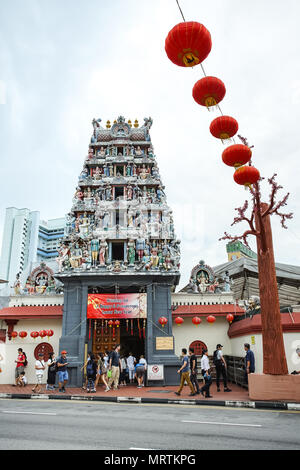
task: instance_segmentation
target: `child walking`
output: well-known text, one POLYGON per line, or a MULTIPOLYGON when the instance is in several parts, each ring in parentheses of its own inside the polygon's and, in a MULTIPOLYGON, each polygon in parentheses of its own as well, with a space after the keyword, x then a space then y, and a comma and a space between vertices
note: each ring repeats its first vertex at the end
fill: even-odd
POLYGON ((39 357, 35 364, 36 376, 36 384, 32 390, 35 393, 40 393, 42 388, 42 381, 45 368, 45 364, 43 358, 44 357, 43 353, 39 353, 38 357, 39 357))

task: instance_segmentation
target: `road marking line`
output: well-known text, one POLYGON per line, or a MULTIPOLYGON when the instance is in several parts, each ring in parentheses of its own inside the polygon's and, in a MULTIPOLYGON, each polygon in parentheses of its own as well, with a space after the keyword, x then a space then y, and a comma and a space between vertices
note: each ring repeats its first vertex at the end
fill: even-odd
POLYGON ((129 450, 155 450, 157 449, 146 448, 142 448, 130 447, 129 450))
POLYGON ((185 423, 204 424, 218 425, 237 426, 256 427, 262 427, 262 425, 248 424, 235 423, 217 422, 196 421, 188 420, 182 420, 181 422, 185 423))
POLYGON ((21 411, 16 411, 2 410, 2 413, 13 414, 25 414, 42 415, 52 415, 56 416, 57 414, 58 413, 46 412, 39 412, 21 411))

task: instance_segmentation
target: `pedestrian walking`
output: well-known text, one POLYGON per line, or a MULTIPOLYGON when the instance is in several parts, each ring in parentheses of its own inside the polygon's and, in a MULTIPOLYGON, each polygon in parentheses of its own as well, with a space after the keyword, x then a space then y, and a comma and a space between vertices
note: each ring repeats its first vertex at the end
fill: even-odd
POLYGON ((40 393, 42 389, 42 383, 45 367, 44 357, 43 353, 39 353, 38 355, 38 359, 37 359, 35 364, 36 376, 36 383, 33 389, 31 390, 35 393, 40 393))
POLYGON ((65 387, 68 381, 68 374, 67 367, 68 363, 67 356, 67 351, 63 350, 60 357, 57 361, 58 378, 59 384, 59 392, 65 393, 65 387))
POLYGON ((190 396, 192 396, 196 395, 195 391, 190 379, 190 372, 189 359, 187 355, 187 351, 184 347, 182 350, 182 357, 183 355, 181 368, 176 372, 180 374, 181 374, 181 378, 179 390, 174 393, 179 396, 180 395, 183 388, 185 381, 189 386, 191 391, 190 396))
POLYGON ((144 386, 146 382, 147 372, 147 362, 143 354, 142 356, 141 354, 139 362, 140 363, 144 364, 144 375, 142 384, 142 388, 144 386))
POLYGON ((109 369, 111 372, 111 377, 110 377, 108 382, 108 386, 111 390, 112 384, 114 384, 114 389, 117 390, 118 388, 120 372, 121 364, 119 350, 120 352, 120 346, 118 343, 113 351, 110 356, 109 363, 109 369))
POLYGON ((98 364, 97 373, 95 384, 95 388, 97 388, 99 380, 101 379, 101 380, 107 388, 105 390, 106 392, 110 390, 108 386, 107 377, 107 369, 105 365, 104 358, 104 356, 101 352, 98 357, 98 361, 97 366, 98 364))
POLYGON ((16 360, 15 361, 16 365, 15 372, 15 384, 12 385, 17 386, 19 377, 21 374, 25 369, 25 365, 27 361, 26 359, 26 355, 23 351, 22 348, 19 348, 18 351, 18 355, 16 360))
POLYGON ((203 348, 202 352, 201 365, 201 370, 205 383, 205 385, 200 389, 200 393, 207 398, 213 398, 210 394, 210 387, 212 383, 212 380, 210 370, 210 366, 208 356, 208 350, 203 348))
POLYGON ((50 352, 49 355, 49 357, 47 363, 48 368, 47 377, 47 381, 46 390, 54 390, 55 386, 56 376, 57 368, 56 361, 55 357, 54 352, 50 352))
POLYGON ((253 352, 250 348, 250 344, 249 343, 245 343, 244 345, 244 349, 246 352, 245 359, 244 357, 245 373, 245 378, 247 384, 248 382, 248 375, 255 372, 255 357, 253 352))
POLYGON ((197 378, 197 358, 195 354, 194 353, 194 348, 190 347, 189 349, 190 361, 190 379, 194 387, 195 390, 196 388, 196 393, 199 394, 200 392, 199 384, 197 378))
POLYGON ((142 358, 138 361, 140 362, 136 364, 135 369, 135 376, 137 380, 138 386, 137 384, 137 388, 142 388, 144 380, 145 368, 145 364, 143 360, 143 358, 142 358))
POLYGON ((130 351, 127 360, 128 371, 129 377, 129 382, 132 383, 134 382, 135 369, 136 359, 132 354, 130 351))
POLYGON ((126 380, 126 376, 127 364, 125 356, 122 356, 121 359, 121 364, 120 381, 120 386, 125 386, 127 385, 126 380))
POLYGON ((97 364, 95 360, 95 357, 93 353, 89 353, 89 359, 87 363, 86 369, 87 383, 87 393, 93 392, 92 393, 96 392, 95 383, 97 372, 97 364))
POLYGON ((223 356, 222 349, 223 346, 221 344, 217 344, 213 356, 213 361, 216 368, 216 378, 217 392, 220 392, 220 377, 222 376, 223 380, 224 390, 224 392, 229 392, 233 391, 227 386, 227 365, 225 360, 223 356))

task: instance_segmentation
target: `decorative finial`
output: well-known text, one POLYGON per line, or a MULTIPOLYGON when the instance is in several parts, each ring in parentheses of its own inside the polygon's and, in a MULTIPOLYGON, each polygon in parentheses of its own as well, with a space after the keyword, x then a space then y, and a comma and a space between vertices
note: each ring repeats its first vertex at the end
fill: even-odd
POLYGON ((132 127, 132 123, 131 120, 128 120, 128 123, 130 127, 132 127))
POLYGON ((137 118, 134 123, 134 127, 137 128, 139 127, 139 124, 137 118))
POLYGON ((106 128, 109 128, 107 129, 111 128, 111 124, 109 120, 108 120, 106 124, 106 128))

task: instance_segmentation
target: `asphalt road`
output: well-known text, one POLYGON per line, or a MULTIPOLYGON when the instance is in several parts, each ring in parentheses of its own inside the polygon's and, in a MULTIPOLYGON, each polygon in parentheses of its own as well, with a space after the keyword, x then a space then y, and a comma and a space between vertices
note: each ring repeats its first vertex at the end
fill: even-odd
POLYGON ((300 449, 300 411, 273 411, 206 406, 180 405, 165 405, 115 404, 98 402, 30 400, 15 400, 1 399, 0 404, 0 450, 112 450, 133 450, 140 449, 163 450, 291 450, 300 449))

